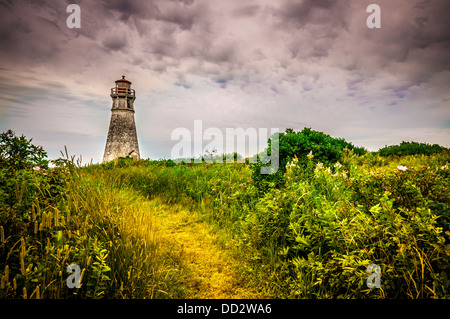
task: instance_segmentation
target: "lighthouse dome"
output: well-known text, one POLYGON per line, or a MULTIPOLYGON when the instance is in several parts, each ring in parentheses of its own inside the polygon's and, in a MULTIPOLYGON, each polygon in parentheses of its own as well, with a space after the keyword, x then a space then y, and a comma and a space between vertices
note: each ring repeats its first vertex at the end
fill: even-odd
POLYGON ((130 84, 133 82, 128 81, 130 80, 125 79, 125 75, 122 75, 122 78, 118 80, 115 81, 115 83, 122 82, 126 82, 130 84))

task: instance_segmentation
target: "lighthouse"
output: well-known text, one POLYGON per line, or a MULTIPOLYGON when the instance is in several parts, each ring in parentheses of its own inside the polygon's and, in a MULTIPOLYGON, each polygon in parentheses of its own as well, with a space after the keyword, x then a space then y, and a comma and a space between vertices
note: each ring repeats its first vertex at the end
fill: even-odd
POLYGON ((112 107, 111 112, 111 116, 109 128, 103 160, 104 163, 115 159, 119 157, 131 157, 138 160, 140 157, 134 114, 135 112, 134 107, 135 93, 134 89, 131 89, 131 82, 126 79, 123 75, 121 79, 115 81, 115 87, 111 88, 112 107))

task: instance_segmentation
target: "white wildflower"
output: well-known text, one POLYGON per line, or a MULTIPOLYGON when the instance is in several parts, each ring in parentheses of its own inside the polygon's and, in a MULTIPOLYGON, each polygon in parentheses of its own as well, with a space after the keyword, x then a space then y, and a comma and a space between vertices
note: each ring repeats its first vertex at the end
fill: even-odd
POLYGON ((408 170, 407 169, 407 167, 406 166, 400 165, 401 166, 397 166, 397 169, 404 171, 408 170))
POLYGON ((335 168, 338 169, 342 167, 342 165, 338 162, 337 161, 334 165, 335 168))
POLYGON ((299 159, 295 156, 292 160, 292 161, 287 163, 286 165, 286 169, 297 166, 298 160, 299 159))
POLYGON ((320 161, 319 163, 317 163, 314 171, 317 173, 318 172, 323 169, 323 165, 320 161))
POLYGON ((307 156, 309 160, 310 158, 310 160, 314 157, 312 153, 312 149, 307 156))

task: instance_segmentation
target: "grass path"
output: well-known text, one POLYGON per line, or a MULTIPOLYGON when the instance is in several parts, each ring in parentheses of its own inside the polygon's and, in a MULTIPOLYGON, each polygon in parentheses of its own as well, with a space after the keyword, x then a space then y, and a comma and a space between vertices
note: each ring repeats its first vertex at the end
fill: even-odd
POLYGON ((166 205, 157 200, 153 200, 151 204, 155 220, 155 235, 163 245, 168 245, 172 253, 180 256, 179 265, 180 276, 185 290, 185 298, 213 299, 220 298, 226 299, 233 298, 239 299, 246 298, 259 298, 258 293, 246 284, 247 282, 238 272, 238 262, 231 255, 230 251, 219 244, 219 237, 208 223, 200 220, 194 212, 189 212, 179 205, 166 205))

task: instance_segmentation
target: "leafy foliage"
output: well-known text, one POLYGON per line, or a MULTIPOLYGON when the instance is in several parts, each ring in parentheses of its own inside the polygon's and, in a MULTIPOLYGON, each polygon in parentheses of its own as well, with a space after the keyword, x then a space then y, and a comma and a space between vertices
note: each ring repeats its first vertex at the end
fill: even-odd
POLYGON ((334 165, 334 172, 319 163, 315 165, 312 178, 303 179, 304 169, 296 165, 289 166, 286 173, 286 184, 282 191, 273 189, 263 197, 245 231, 254 230, 249 239, 252 246, 257 247, 256 254, 268 271, 282 275, 280 282, 283 288, 277 292, 277 296, 285 297, 332 298, 425 298, 448 297, 449 282, 446 274, 450 260, 450 235, 448 219, 450 215, 450 200, 448 166, 449 155, 435 158, 431 164, 427 158, 401 159, 409 165, 405 171, 389 166, 376 169, 363 165, 354 165, 361 159, 351 153, 342 159, 353 169, 349 172, 340 164, 334 165), (382 289, 369 290, 365 284, 367 265, 377 263, 382 269, 382 289), (427 161, 431 167, 423 167, 419 161, 427 161))
POLYGON ((24 135, 17 137, 12 130, 8 130, 0 135, 0 168, 6 168, 11 171, 14 170, 18 170, 26 168, 31 168, 33 165, 42 168, 48 168, 48 160, 46 160, 47 154, 41 146, 36 146, 31 143, 32 138, 28 141, 24 135))
POLYGON ((378 154, 385 157, 395 155, 400 156, 413 155, 417 155, 421 154, 425 155, 429 155, 441 152, 446 149, 445 148, 437 144, 432 145, 425 143, 411 142, 407 142, 403 141, 398 145, 394 145, 386 146, 383 148, 379 149, 378 154))
POLYGON ((274 174, 270 174, 264 175, 260 173, 260 167, 264 165, 259 162, 253 165, 253 179, 259 190, 266 191, 272 187, 280 187, 285 183, 284 174, 286 171, 286 165, 296 157, 300 166, 306 167, 308 160, 308 155, 312 158, 314 163, 322 162, 325 166, 331 167, 337 162, 342 160, 344 149, 351 150, 356 154, 361 155, 367 152, 364 148, 354 146, 350 143, 341 138, 334 138, 324 133, 307 128, 305 128, 301 131, 297 132, 289 128, 283 133, 279 133, 279 144, 277 149, 272 150, 272 139, 270 138, 268 142, 269 155, 273 152, 278 152, 279 156, 279 170, 274 174))
POLYGON ((165 261, 166 257, 156 253, 155 242, 151 239, 152 229, 141 225, 143 221, 151 225, 144 213, 149 209, 125 189, 117 190, 104 183, 100 174, 94 177, 75 165, 73 157, 52 161, 53 167, 49 168, 45 152, 23 137, 17 138, 10 130, 2 135, 2 155, 0 171, 0 298, 36 299, 45 298, 121 298, 170 296, 172 292, 167 290, 167 281, 176 281, 170 273, 170 262, 165 261), (71 263, 81 266, 81 288, 71 289, 66 286, 66 269, 71 263))

